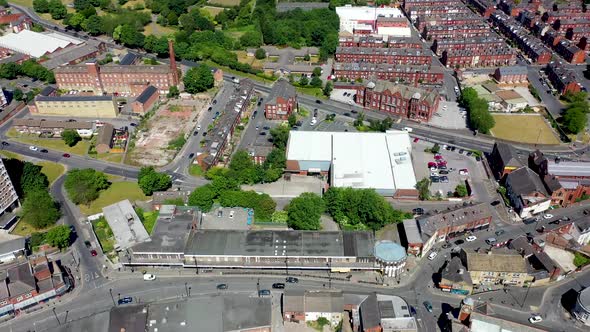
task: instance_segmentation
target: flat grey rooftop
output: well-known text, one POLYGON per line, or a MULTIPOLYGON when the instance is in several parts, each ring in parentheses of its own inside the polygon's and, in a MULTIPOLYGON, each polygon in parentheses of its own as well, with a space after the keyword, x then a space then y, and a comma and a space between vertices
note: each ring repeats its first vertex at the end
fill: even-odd
POLYGON ((102 332, 109 331, 109 320, 110 314, 108 310, 103 312, 94 313, 87 317, 77 320, 72 321, 71 319, 68 319, 68 322, 45 331, 50 332, 102 332))
POLYGON ((281 256, 292 257, 296 256, 315 257, 368 257, 373 256, 374 238, 371 232, 327 232, 305 231, 283 231, 261 230, 245 231, 223 230, 199 230, 192 233, 185 250, 185 255, 208 256, 219 256, 223 255, 232 256, 281 256))
POLYGON ((141 222, 129 200, 124 200, 117 203, 107 206, 102 209, 105 218, 113 232, 116 243, 116 249, 127 249, 138 243, 146 241, 150 239, 149 235, 141 222))
POLYGON ((183 254, 185 245, 193 224, 197 224, 199 216, 199 211, 193 208, 177 208, 175 212, 166 214, 168 205, 166 205, 161 208, 159 216, 151 236, 151 241, 143 242, 132 247, 134 253, 174 253, 183 254))
POLYGON ((271 307, 270 298, 251 297, 244 295, 222 296, 215 295, 205 297, 193 298, 186 300, 153 304, 149 306, 149 312, 148 323, 146 331, 155 332, 198 331, 234 331, 246 329, 253 329, 259 327, 268 327, 271 323, 271 307))

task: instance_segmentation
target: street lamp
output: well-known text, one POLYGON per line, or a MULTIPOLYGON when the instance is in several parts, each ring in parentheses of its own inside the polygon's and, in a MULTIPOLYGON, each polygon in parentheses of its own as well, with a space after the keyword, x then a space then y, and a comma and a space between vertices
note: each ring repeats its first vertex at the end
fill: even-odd
POLYGON ((190 297, 191 291, 191 286, 189 286, 188 289, 188 297, 190 297))
POLYGON ((116 302, 114 301, 113 292, 112 294, 112 289, 109 289, 110 295, 112 299, 114 306, 116 306, 116 302))
POLYGON ((54 306, 52 309, 55 317, 59 325, 61 325, 61 323, 56 313, 56 310, 54 306))

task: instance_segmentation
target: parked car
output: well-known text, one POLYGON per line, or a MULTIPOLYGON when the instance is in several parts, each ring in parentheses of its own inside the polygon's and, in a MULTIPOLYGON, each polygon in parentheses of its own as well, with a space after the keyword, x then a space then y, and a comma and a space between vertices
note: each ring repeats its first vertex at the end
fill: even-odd
POLYGON ((91 241, 85 240, 84 243, 87 248, 91 248, 92 246, 90 242, 91 241))
POLYGON ((65 152, 62 156, 65 158, 69 158, 72 156, 70 154, 66 153, 65 152))
POLYGON ((119 305, 132 303, 133 301, 132 297, 123 297, 118 300, 118 303, 119 305))
POLYGON ((449 182, 449 178, 446 176, 442 176, 441 178, 440 176, 440 181, 443 183, 447 183, 449 182))
POLYGON ((215 287, 219 290, 224 290, 228 289, 228 285, 226 284, 219 284, 215 287))
POLYGON ((434 260, 434 258, 439 254, 435 251, 433 251, 428 255, 428 259, 430 260, 434 260))
POLYGON ((156 279, 156 276, 152 274, 147 273, 143 275, 143 280, 146 281, 151 281, 156 279))
POLYGON ((193 136, 197 136, 199 132, 198 131, 194 131, 193 136))
POLYGON ((505 233, 505 231, 501 229, 495 232, 496 237, 497 236, 499 236, 505 233))
POLYGON ((285 284, 283 283, 274 283, 272 286, 273 289, 283 289, 285 288, 285 284))
POLYGON ((529 322, 533 324, 541 322, 543 320, 541 316, 539 315, 533 315, 533 316, 529 318, 529 322))
POLYGON ((485 240, 485 241, 488 245, 492 245, 498 241, 495 238, 491 237, 485 240))
POLYGON ((461 239, 459 239, 454 242, 456 245, 460 245, 464 243, 465 242, 461 239))
POLYGON ((466 239, 467 242, 472 242, 476 240, 477 238, 476 236, 470 235, 472 236, 468 236, 466 239))
POLYGON ((203 138, 204 137, 208 134, 207 133, 205 130, 202 134, 203 138))
POLYGON ((458 152, 459 154, 463 154, 464 152, 463 148, 462 150, 461 148, 458 152))
POLYGON ((40 152, 43 153, 48 153, 48 150, 46 149, 41 149, 40 152))
POLYGON ((558 220, 562 221, 567 222, 565 221, 570 221, 570 218, 566 216, 563 217, 558 220))
POLYGON ((450 173, 446 170, 441 170, 440 169, 439 174, 448 174, 450 173))
POLYGON ((433 310, 432 304, 428 301, 424 301, 423 304, 428 312, 432 312, 433 310))
POLYGON ((92 249, 91 252, 90 250, 91 256, 96 257, 98 255, 96 250, 92 249))
POLYGON ((194 157, 194 153, 190 153, 188 156, 189 159, 192 159, 194 157))
POLYGON ((501 202, 500 200, 496 200, 490 203, 492 207, 493 206, 496 206, 500 204, 501 202))
POLYGON ((558 219, 551 221, 547 224, 553 224, 557 225, 560 224, 561 220, 562 219, 558 219))
POLYGON ((2 141, 2 145, 4 146, 8 146, 10 144, 8 142, 4 141, 2 141))
POLYGON ((286 280, 287 283, 298 283, 298 278, 294 277, 287 277, 286 280))
POLYGON ((555 215, 549 214, 544 214, 543 217, 545 219, 552 219, 554 216, 555 215))
POLYGON ((38 148, 34 146, 31 146, 30 145, 29 150, 33 151, 37 151, 38 149, 38 148))
POLYGON ((436 163, 434 162, 428 162, 428 168, 435 167, 436 167, 436 163))
POLYGON ((461 169, 460 171, 459 169, 459 174, 462 175, 469 175, 469 171, 466 169, 461 169))
POLYGON ((425 211, 423 210, 425 209, 418 207, 420 208, 414 208, 412 211, 413 214, 416 215, 423 215, 425 211))
POLYGON ((129 123, 131 124, 129 125, 134 127, 138 125, 135 123, 129 123))
POLYGON ((322 101, 321 100, 317 100, 317 98, 315 102, 318 104, 322 104, 322 101))
POLYGON ((215 98, 212 103, 212 104, 216 104, 217 102, 217 101, 215 98))
POLYGON ((264 290, 261 290, 258 292, 259 296, 270 296, 271 294, 270 290, 262 289, 264 290))

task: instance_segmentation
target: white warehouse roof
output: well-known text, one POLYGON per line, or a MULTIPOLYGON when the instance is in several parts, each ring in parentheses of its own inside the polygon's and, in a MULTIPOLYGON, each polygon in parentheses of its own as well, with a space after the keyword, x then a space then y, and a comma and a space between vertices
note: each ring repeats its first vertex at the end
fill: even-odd
POLYGON ((363 6, 359 7, 347 5, 348 6, 337 7, 335 8, 337 14, 341 20, 354 20, 365 21, 376 20, 378 16, 391 17, 403 17, 401 10, 397 8, 387 7, 382 8, 378 7, 373 7, 363 6))
POLYGON ((54 32, 50 33, 39 33, 28 30, 24 30, 18 33, 11 33, 0 37, 0 46, 14 51, 38 58, 44 55, 72 45, 79 45, 83 41, 59 34, 54 32))
POLYGON ((384 133, 325 132, 291 131, 287 149, 287 160, 308 161, 318 162, 326 161, 331 163, 331 182, 333 186, 340 187, 369 188, 386 190, 415 189, 416 180, 411 157, 411 142, 408 132, 391 130, 384 133))

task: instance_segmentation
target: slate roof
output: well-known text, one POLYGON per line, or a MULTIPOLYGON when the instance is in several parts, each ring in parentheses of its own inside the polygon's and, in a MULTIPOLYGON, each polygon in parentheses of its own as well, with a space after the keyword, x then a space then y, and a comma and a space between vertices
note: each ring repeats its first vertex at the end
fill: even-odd
POLYGON ((527 195, 535 192, 539 192, 544 195, 548 195, 546 190, 539 176, 528 167, 522 167, 507 175, 506 183, 510 185, 512 192, 519 196, 523 195, 527 195))
POLYGON ((36 289, 36 285, 35 280, 32 274, 30 266, 28 262, 26 262, 13 267, 8 269, 7 274, 9 281, 8 286, 8 290, 11 296, 15 296, 20 294, 24 294, 32 291, 36 289))
POLYGON ((138 58, 138 55, 137 55, 133 53, 129 52, 119 61, 119 65, 132 65, 134 61, 138 58))
POLYGON ((496 142, 495 144, 496 148, 504 166, 523 166, 521 162, 517 157, 515 148, 511 145, 501 142, 496 142))
POLYGON ((451 260, 446 266, 441 275, 442 279, 450 281, 454 283, 460 283, 462 282, 471 285, 472 284, 472 280, 467 270, 463 265, 461 261, 460 257, 456 256, 451 259, 451 260))
POLYGON ((377 92, 383 92, 386 90, 390 91, 391 94, 399 93, 404 100, 408 100, 416 98, 421 101, 425 101, 427 104, 432 105, 439 98, 439 94, 437 92, 405 85, 397 84, 389 81, 381 80, 377 80, 369 83, 374 83, 375 87, 372 89, 377 92))
POLYGON ((480 203, 478 204, 463 206, 458 206, 452 209, 443 211, 440 213, 433 215, 426 215, 419 218, 418 221, 422 233, 428 235, 428 237, 432 236, 437 230, 451 225, 462 225, 493 216, 492 215, 487 203, 480 203))
POLYGON ((0 242, 0 255, 5 254, 12 253, 20 250, 24 250, 25 248, 25 238, 23 237, 20 237, 16 238, 5 241, 0 242))
POLYGON ((103 144, 109 145, 110 147, 114 132, 114 126, 109 123, 104 123, 104 124, 99 130, 96 142, 96 145, 103 144))
POLYGON ((280 97, 286 99, 288 99, 296 96, 296 90, 287 80, 283 79, 278 79, 274 84, 269 94, 266 104, 275 105, 277 104, 277 98, 280 97))
POLYGON ((114 96, 98 96, 92 95, 88 96, 76 95, 68 95, 66 96, 38 96, 34 99, 38 102, 62 102, 85 101, 112 101, 114 96))
POLYGON ((150 97, 151 97, 156 93, 158 93, 158 89, 152 85, 150 85, 142 91, 142 93, 137 97, 135 101, 143 104, 143 103, 147 102, 150 97))

